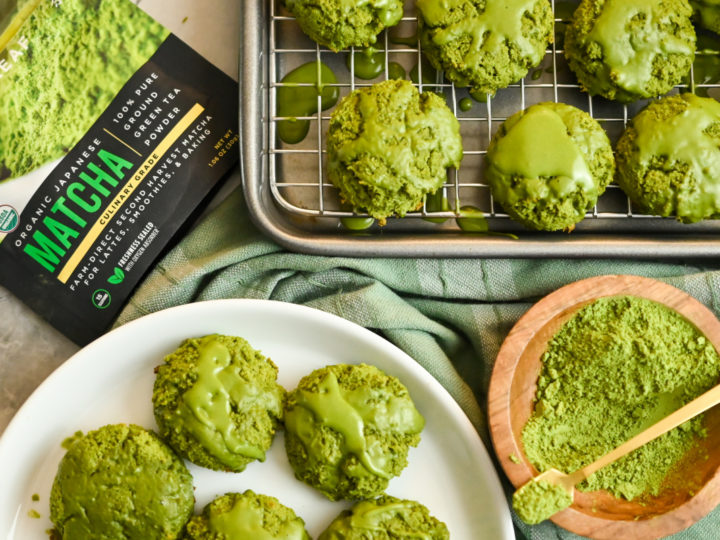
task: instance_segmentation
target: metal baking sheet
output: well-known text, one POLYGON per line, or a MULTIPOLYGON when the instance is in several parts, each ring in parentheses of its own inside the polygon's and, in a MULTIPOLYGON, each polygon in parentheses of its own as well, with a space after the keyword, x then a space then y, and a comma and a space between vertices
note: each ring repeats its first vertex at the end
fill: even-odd
MULTIPOLYGON (((381 33, 374 48, 385 53, 385 71, 371 82, 354 77, 354 65, 345 63, 353 49, 336 53, 317 45, 304 35, 279 0, 244 0, 242 15, 240 113, 243 184, 253 221, 277 242, 292 250, 325 255, 408 257, 619 257, 642 258, 667 257, 711 257, 720 255, 720 220, 708 220, 693 225, 638 213, 619 188, 613 184, 572 233, 530 231, 509 219, 493 200, 481 170, 488 142, 499 125, 514 112, 541 101, 562 101, 587 111, 602 124, 614 144, 630 118, 646 104, 642 101, 628 106, 584 94, 566 64, 559 40, 549 47, 542 63, 523 80, 500 91, 485 103, 476 102, 470 111, 461 111, 457 103, 469 93, 443 80, 441 72, 430 82, 416 86, 442 92, 460 121, 465 155, 459 170, 451 170, 443 189, 451 208, 446 212, 432 212, 425 207, 402 218, 390 218, 383 228, 376 224, 363 231, 350 231, 342 224, 345 217, 360 216, 341 207, 337 191, 325 176, 325 140, 331 109, 306 118, 311 124, 309 135, 298 144, 284 144, 275 135, 278 118, 275 107, 276 92, 284 75, 304 63, 321 60, 336 73, 341 98, 353 90, 386 79, 390 61, 400 63, 408 73, 413 66, 422 66, 420 45, 396 44, 387 31, 381 33), (457 221, 463 206, 472 206, 484 212, 490 231, 514 234, 516 238, 463 231, 457 221)), ((402 37, 415 35, 417 22, 412 0, 407 2, 402 22, 391 32, 402 37)), ((578 1, 552 0, 556 28, 559 32, 578 1)), ((720 90, 715 82, 698 81, 691 72, 692 85, 711 94, 720 90)), ((673 92, 690 91, 690 83, 676 88, 673 92)), ((697 56, 720 55, 717 51, 703 51, 697 56)))

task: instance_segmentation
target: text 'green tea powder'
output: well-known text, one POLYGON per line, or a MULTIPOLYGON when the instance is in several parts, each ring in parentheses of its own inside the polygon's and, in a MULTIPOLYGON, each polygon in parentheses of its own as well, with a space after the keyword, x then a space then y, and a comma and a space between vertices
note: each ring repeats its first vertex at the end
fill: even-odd
MULTIPOLYGON (((653 301, 631 296, 604 297, 582 308, 552 338, 542 359, 534 412, 523 430, 522 438, 527 458, 541 471, 553 468, 570 473, 592 462, 717 384, 720 373, 720 358, 712 345, 698 329, 676 312, 653 301)), ((658 495, 666 476, 699 438, 705 436, 701 417, 697 417, 599 471, 577 487, 584 491, 607 490, 616 496, 632 499, 644 494, 658 495)))

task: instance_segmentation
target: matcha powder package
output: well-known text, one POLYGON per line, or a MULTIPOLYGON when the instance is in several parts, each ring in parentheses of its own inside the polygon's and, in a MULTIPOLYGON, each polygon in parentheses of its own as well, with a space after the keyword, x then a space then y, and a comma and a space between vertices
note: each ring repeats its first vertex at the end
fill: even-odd
POLYGON ((109 325, 145 272, 238 160, 237 84, 128 0, 0 0, 0 282, 75 342, 83 344, 100 335, 109 325))
MULTIPOLYGON (((699 330, 677 313, 655 302, 637 297, 619 296, 602 298, 582 308, 552 338, 542 359, 534 412, 521 433, 526 456, 541 471, 553 468, 570 473, 592 462, 717 384, 720 377, 720 356, 699 330)), ((606 490, 616 496, 630 500, 659 494, 666 486, 692 492, 697 488, 688 480, 668 482, 688 452, 698 449, 697 441, 706 435, 700 416, 671 431, 596 473, 577 487, 584 491, 606 490)))

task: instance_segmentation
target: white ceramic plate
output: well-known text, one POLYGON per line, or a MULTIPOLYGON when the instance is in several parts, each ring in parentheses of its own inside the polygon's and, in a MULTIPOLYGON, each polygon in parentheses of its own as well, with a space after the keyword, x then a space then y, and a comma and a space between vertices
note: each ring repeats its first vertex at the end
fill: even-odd
MULTIPOLYGON (((327 313, 293 304, 251 300, 220 300, 190 304, 152 314, 112 331, 78 352, 55 372, 32 395, 11 422, 0 441, 0 462, 3 471, 0 483, 0 538, 11 540, 44 540, 49 526, 49 493, 57 466, 64 452, 60 443, 77 430, 87 431, 108 423, 131 422, 156 430, 151 403, 155 366, 185 338, 213 333, 242 336, 279 366, 279 383, 292 390, 301 377, 314 369, 333 363, 370 363, 399 378, 406 386, 427 423, 419 446, 410 450, 408 467, 390 483, 387 494, 420 501, 449 526, 453 540, 514 539, 511 521, 499 480, 481 440, 455 401, 434 378, 402 351, 370 331, 327 313), (32 501, 34 493, 39 495, 39 501, 32 501), (41 518, 29 516, 36 510, 41 518)), ((279 431, 264 463, 251 463, 243 473, 223 473, 190 466, 194 479, 197 511, 219 494, 249 489, 276 497, 306 521, 308 532, 315 538, 348 503, 329 501, 313 489, 295 479, 285 456, 283 436, 279 431)), ((22 359, 18 359, 18 369, 22 369, 22 359)))

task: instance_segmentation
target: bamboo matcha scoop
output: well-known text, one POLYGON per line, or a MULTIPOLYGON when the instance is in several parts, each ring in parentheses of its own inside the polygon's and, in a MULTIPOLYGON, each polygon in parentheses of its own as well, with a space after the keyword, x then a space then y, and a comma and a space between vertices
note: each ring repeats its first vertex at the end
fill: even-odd
POLYGON ((590 464, 569 474, 564 473, 556 469, 550 469, 540 474, 519 488, 513 495, 513 507, 521 519, 529 524, 539 523, 572 505, 575 485, 585 480, 594 473, 647 443, 720 403, 720 384, 677 410, 590 464))

